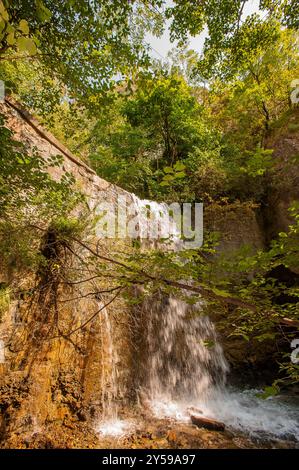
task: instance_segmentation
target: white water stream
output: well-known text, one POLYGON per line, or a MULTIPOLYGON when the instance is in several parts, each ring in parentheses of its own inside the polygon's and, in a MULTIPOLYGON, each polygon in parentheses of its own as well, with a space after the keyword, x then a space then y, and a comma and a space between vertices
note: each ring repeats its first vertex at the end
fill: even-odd
MULTIPOLYGON (((229 369, 221 346, 218 341, 214 326, 207 316, 201 315, 201 303, 192 308, 180 299, 162 296, 158 298, 150 298, 145 302, 146 322, 146 345, 145 343, 147 362, 145 366, 147 373, 144 389, 153 414, 159 417, 166 417, 181 421, 190 421, 190 407, 201 410, 203 416, 214 418, 225 423, 229 428, 258 437, 275 437, 299 440, 299 410, 280 397, 262 399, 257 397, 257 390, 233 390, 226 386, 226 376, 229 369)), ((150 220, 145 214, 149 207, 161 224, 168 206, 148 201, 142 201, 136 198, 135 203, 140 216, 139 223, 145 226, 150 220)), ((101 424, 98 430, 104 435, 121 435, 132 428, 130 423, 121 421, 116 417, 101 424)))

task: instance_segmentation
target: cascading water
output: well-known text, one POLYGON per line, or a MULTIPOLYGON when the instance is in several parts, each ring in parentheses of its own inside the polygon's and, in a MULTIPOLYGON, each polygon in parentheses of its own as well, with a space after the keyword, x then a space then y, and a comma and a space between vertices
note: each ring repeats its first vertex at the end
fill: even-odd
MULTIPOLYGON (((103 415, 104 419, 115 419, 117 416, 117 411, 115 401, 117 394, 117 374, 116 367, 115 348, 113 347, 113 343, 111 329, 111 325, 108 313, 106 308, 102 309, 101 326, 102 361, 101 368, 102 372, 101 381, 101 391, 102 395, 101 399, 102 403, 103 415)), ((102 308, 104 304, 100 304, 100 308, 102 308)))
POLYGON ((102 351, 101 364, 101 369, 102 373, 101 378, 101 394, 102 414, 100 422, 97 424, 96 429, 102 436, 120 436, 127 433, 131 426, 130 422, 122 420, 118 417, 117 395, 118 391, 117 356, 116 350, 113 343, 112 329, 109 314, 106 308, 103 308, 103 303, 99 303, 99 307, 104 309, 101 312, 101 347, 102 351))
MULTIPOLYGON (((213 388, 221 387, 225 382, 228 366, 223 353, 222 348, 218 342, 214 326, 206 315, 202 315, 202 303, 198 302, 193 308, 184 301, 174 297, 161 294, 144 302, 143 308, 145 315, 147 332, 146 336, 148 361, 146 365, 146 389, 151 400, 160 400, 164 401, 177 399, 190 401, 209 396, 213 388)), ((170 245, 171 249, 178 251, 181 247, 180 231, 173 220, 169 223, 169 210, 167 204, 161 204, 146 200, 141 200, 135 197, 134 201, 139 215, 138 220, 143 227, 143 234, 150 235, 153 223, 156 228, 156 232, 163 236, 169 230, 171 236, 170 245), (164 231, 163 223, 167 226, 164 231)))
MULTIPOLYGON (((221 346, 218 341, 214 325, 207 316, 203 314, 203 303, 199 302, 192 306, 177 298, 160 294, 145 300, 143 307, 143 369, 143 396, 147 399, 154 415, 161 417, 167 417, 183 421, 190 421, 190 408, 201 410, 203 415, 225 422, 227 426, 233 429, 259 436, 263 434, 281 437, 289 437, 299 439, 299 413, 286 403, 279 402, 277 398, 265 400, 257 399, 257 391, 253 390, 246 391, 232 390, 225 386, 228 365, 221 346)), ((163 225, 168 216, 168 205, 140 199, 133 195, 138 224, 141 231, 141 239, 146 238, 145 246, 154 246, 159 243, 155 236, 149 241, 152 234, 158 232, 163 235, 163 225)), ((109 396, 108 409, 114 409, 109 419, 101 424, 99 431, 105 435, 121 435, 131 428, 131 423, 119 420, 113 405, 113 396, 109 396)), ((182 245, 177 228, 172 224, 170 245, 171 249, 177 249, 182 245)), ((110 360, 110 369, 115 382, 117 375, 113 359, 110 360)), ((109 318, 106 314, 107 335, 111 339, 109 318)), ((110 357, 113 358, 113 344, 110 340, 110 357)))
POLYGON ((146 308, 148 320, 148 328, 147 341, 149 361, 148 366, 148 388, 151 399, 169 400, 178 399, 196 400, 204 397, 208 397, 213 387, 221 387, 225 382, 226 374, 228 370, 228 365, 224 357, 222 349, 217 340, 215 329, 208 317, 200 315, 201 305, 199 304, 192 308, 185 302, 177 298, 161 296, 159 300, 155 302, 151 298, 147 303, 146 308))
POLYGON ((148 380, 146 386, 147 394, 151 408, 157 417, 166 417, 188 422, 190 418, 190 409, 196 414, 199 409, 202 415, 211 418, 222 421, 231 429, 245 432, 257 437, 277 436, 283 438, 299 439, 299 412, 295 411, 293 406, 277 398, 263 400, 257 397, 259 390, 234 390, 226 386, 226 375, 228 371, 228 365, 225 359, 222 348, 218 341, 214 326, 207 316, 201 316, 201 304, 191 308, 181 300, 170 297, 155 302, 151 301, 146 302, 145 311, 148 318, 147 349, 148 357, 147 370, 148 380))
MULTIPOLYGON (((190 419, 190 408, 202 410, 203 415, 223 421, 233 429, 249 433, 256 436, 269 435, 299 439, 299 411, 294 411, 294 407, 275 398, 264 400, 257 397, 258 390, 235 391, 225 387, 226 377, 229 368, 221 346, 218 341, 214 325, 207 316, 203 314, 203 304, 199 302, 192 307, 182 300, 170 296, 161 295, 157 299, 149 298, 144 304, 147 351, 144 377, 145 385, 144 389, 154 413, 159 417, 164 416, 186 421, 190 419)), ((161 225, 168 215, 167 205, 135 198, 135 203, 141 215, 139 221, 149 230, 148 224, 157 219, 156 224, 161 225), (144 216, 149 208, 155 214, 150 217, 144 216)), ((176 249, 181 246, 178 230, 173 226, 171 248, 176 249)))

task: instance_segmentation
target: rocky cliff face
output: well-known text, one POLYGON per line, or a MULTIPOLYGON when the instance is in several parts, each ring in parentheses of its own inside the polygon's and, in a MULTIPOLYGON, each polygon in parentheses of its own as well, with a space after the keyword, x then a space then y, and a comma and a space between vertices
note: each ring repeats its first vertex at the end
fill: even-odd
POLYGON ((267 146, 273 150, 273 157, 275 161, 274 169, 268 177, 267 181, 268 191, 267 198, 263 212, 265 231, 266 238, 268 242, 275 237, 280 232, 288 230, 288 227, 292 222, 288 209, 293 202, 299 200, 299 108, 294 108, 285 118, 283 123, 278 127, 273 129, 267 141, 267 146))
MULTIPOLYGON (((207 208, 205 215, 205 226, 221 234, 219 246, 219 252, 224 256, 234 256, 234 252, 246 244, 253 252, 259 249, 266 249, 272 240, 276 238, 280 232, 287 232, 292 220, 291 214, 288 210, 295 201, 299 202, 299 108, 294 108, 272 130, 267 140, 266 145, 269 149, 273 149, 273 168, 265 175, 265 184, 266 194, 260 208, 254 208, 242 203, 229 204, 223 207, 215 205, 207 208)), ((260 342, 253 340, 248 342, 236 337, 228 337, 229 333, 226 319, 229 314, 229 310, 216 312, 214 308, 211 316, 217 323, 222 335, 222 343, 227 358, 233 371, 240 376, 244 375, 246 380, 271 382, 273 375, 277 374, 275 361, 279 359, 276 348, 272 341, 260 342), (224 330, 220 330, 223 319, 225 326, 224 330)), ((297 282, 299 270, 293 267, 290 269, 279 269, 270 274, 282 282, 297 282)))
MULTIPOLYGON (((0 408, 1 412, 0 439, 5 446, 26 447, 27 443, 45 427, 52 428, 58 423, 63 423, 71 430, 73 422, 96 423, 99 413, 103 412, 103 404, 109 407, 112 401, 120 399, 125 401, 130 390, 132 353, 129 330, 130 320, 130 313, 123 301, 116 299, 112 307, 106 309, 84 328, 73 335, 67 336, 69 332, 79 326, 102 306, 97 298, 84 298, 84 293, 92 291, 93 281, 73 286, 56 285, 43 279, 22 279, 22 288, 40 287, 28 298, 15 296, 0 321, 0 337, 5 343, 5 362, 0 365, 0 408), (55 313, 55 295, 62 299, 76 299, 60 304, 59 314, 55 313), (54 322, 59 322, 60 335, 53 336, 51 327, 54 322)), ((18 106, 9 102, 0 105, 7 118, 6 125, 14 131, 15 138, 21 141, 30 149, 36 147, 41 155, 62 155, 64 159, 62 169, 50 169, 56 179, 61 171, 67 171, 75 175, 77 187, 86 195, 91 212, 100 201, 114 202, 118 195, 126 193, 98 177, 92 170, 75 158, 49 134, 42 130, 37 122, 18 106)), ((110 252, 112 242, 107 240, 101 247, 104 252, 110 252)), ((8 274, 0 266, 0 282, 5 283, 8 274)), ((72 260, 74 270, 76 265, 72 260)))

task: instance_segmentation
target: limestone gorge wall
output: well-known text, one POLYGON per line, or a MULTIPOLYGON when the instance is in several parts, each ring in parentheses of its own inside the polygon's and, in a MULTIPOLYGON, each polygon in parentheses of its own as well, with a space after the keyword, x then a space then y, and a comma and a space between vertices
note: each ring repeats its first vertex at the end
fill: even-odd
MULTIPOLYGON (((130 337, 130 311, 122 300, 117 299, 81 331, 68 338, 51 338, 51 324, 55 320, 53 310, 52 286, 43 285, 42 281, 34 279, 22 279, 22 289, 32 287, 39 281, 41 285, 30 298, 19 298, 10 302, 9 308, 2 317, 0 324, 0 337, 5 343, 5 362, 0 365, 0 408, 1 412, 0 439, 8 446, 17 446, 51 423, 69 423, 74 419, 95 422, 100 414, 109 410, 103 410, 103 403, 108 409, 112 402, 119 400, 125 403, 130 392, 132 352, 130 337)), ((98 177, 93 171, 81 162, 76 160, 54 137, 42 130, 37 122, 18 106, 7 101, 0 109, 7 117, 6 125, 14 131, 16 139, 20 140, 30 149, 36 147, 41 155, 47 156, 61 154, 64 158, 63 166, 59 169, 49 170, 55 172, 54 177, 59 177, 59 171, 69 171, 75 176, 77 185, 86 196, 91 211, 101 201, 114 202, 118 195, 127 193, 98 177)), ((59 304, 59 327, 62 332, 68 332, 79 326, 102 306, 98 299, 80 298, 85 292, 94 290, 91 281, 83 285, 58 287, 59 298, 75 300, 59 304)), ((6 283, 8 274, 0 267, 0 283, 6 283)), ((107 240, 101 248, 104 252, 110 252, 113 244, 107 240)), ((120 243, 118 249, 123 249, 120 243)))

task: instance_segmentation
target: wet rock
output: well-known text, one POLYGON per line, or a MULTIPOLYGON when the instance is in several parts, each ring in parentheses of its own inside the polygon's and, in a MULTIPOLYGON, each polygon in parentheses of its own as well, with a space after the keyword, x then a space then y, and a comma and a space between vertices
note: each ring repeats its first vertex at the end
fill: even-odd
POLYGON ((167 437, 168 441, 171 442, 176 443, 176 442, 178 438, 176 432, 172 430, 170 430, 169 432, 168 430, 167 437))
POLYGON ((191 422, 197 426, 198 427, 202 427, 210 430, 217 431, 224 431, 225 429, 225 424, 221 422, 214 420, 215 419, 200 417, 195 415, 191 415, 191 422))
POLYGON ((80 422, 81 421, 86 422, 88 419, 87 413, 83 410, 79 410, 77 414, 77 416, 80 422))

